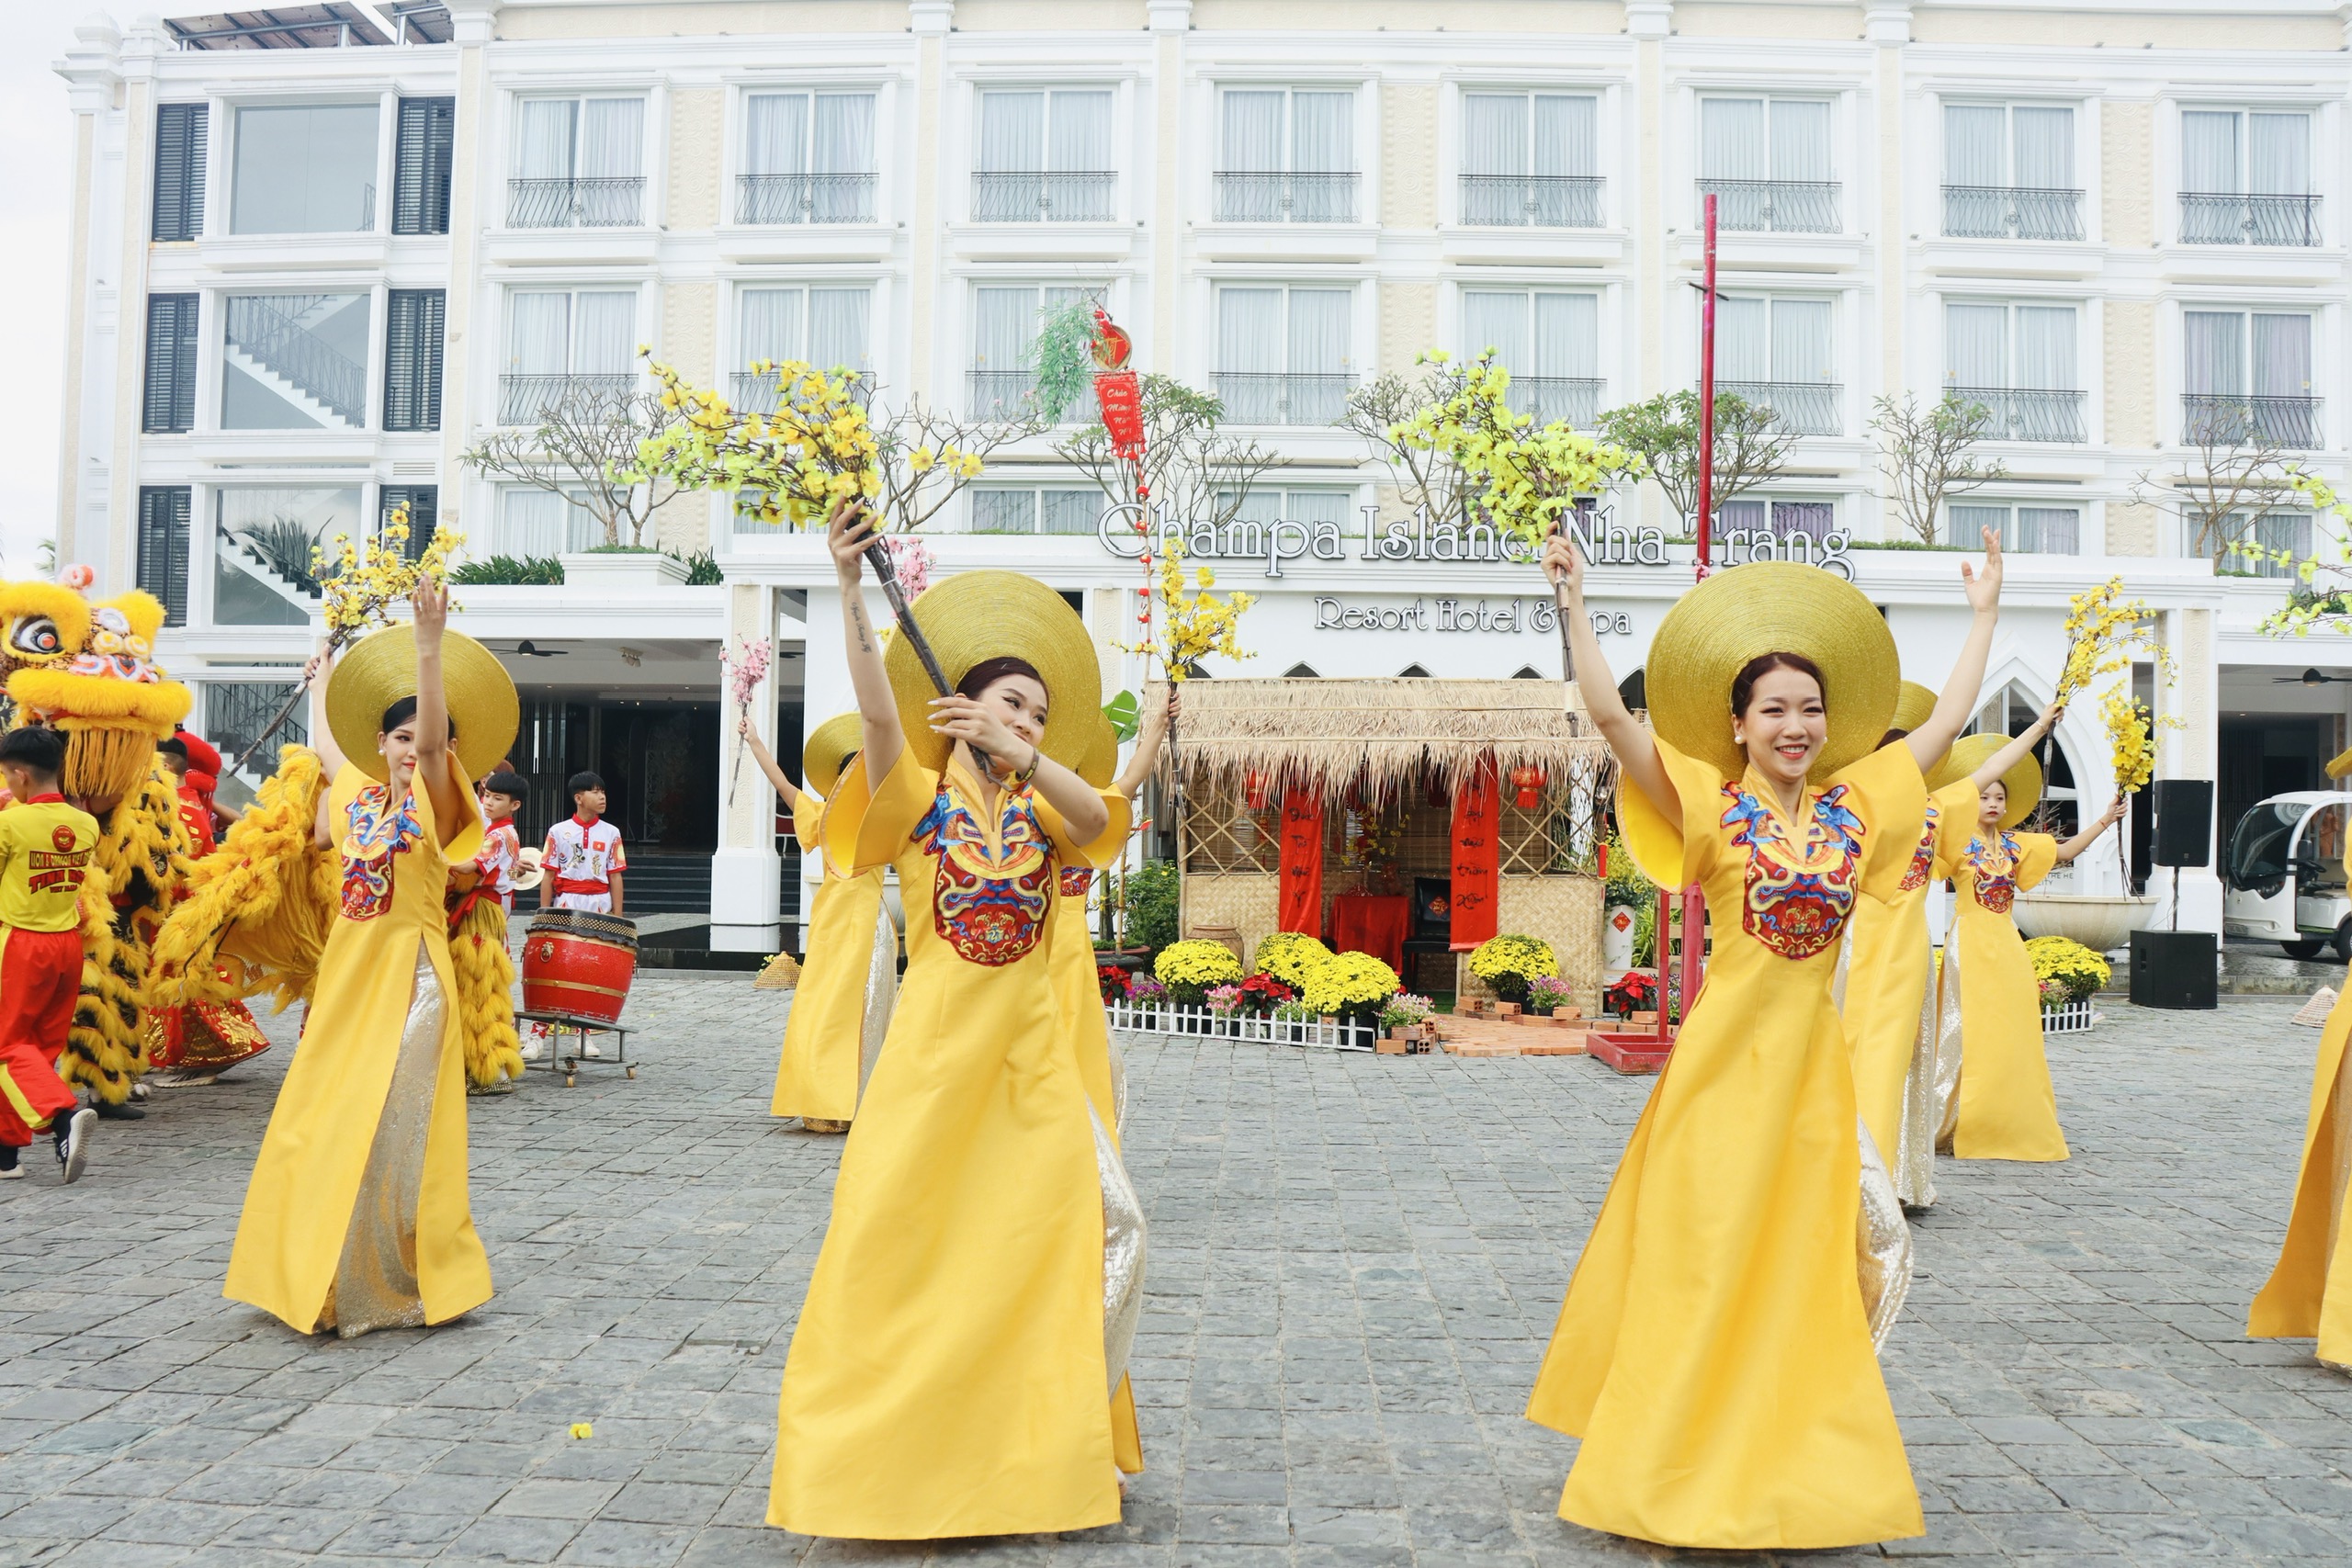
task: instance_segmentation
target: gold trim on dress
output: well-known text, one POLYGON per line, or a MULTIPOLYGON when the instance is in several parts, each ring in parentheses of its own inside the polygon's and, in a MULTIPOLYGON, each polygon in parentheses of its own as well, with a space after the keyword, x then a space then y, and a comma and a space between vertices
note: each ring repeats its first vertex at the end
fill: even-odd
POLYGON ((419 942, 411 1005, 400 1040, 392 1076, 375 1131, 335 1275, 318 1327, 349 1338, 380 1328, 423 1326, 426 1321, 417 1271, 418 1209, 441 1050, 445 1002, 427 947, 419 942))

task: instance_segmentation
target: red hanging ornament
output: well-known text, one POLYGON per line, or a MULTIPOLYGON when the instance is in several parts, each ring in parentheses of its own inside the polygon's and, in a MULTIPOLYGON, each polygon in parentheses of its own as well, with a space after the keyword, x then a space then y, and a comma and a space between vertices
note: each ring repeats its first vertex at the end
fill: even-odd
POLYGON ((1547 781, 1547 775, 1542 767, 1532 764, 1523 764, 1510 770, 1510 781, 1515 792, 1514 803, 1520 809, 1533 809, 1541 804, 1543 791, 1547 781))
POLYGON ((1243 789, 1247 808, 1252 812, 1262 811, 1268 807, 1272 782, 1271 776, 1260 770, 1252 769, 1245 773, 1243 789))

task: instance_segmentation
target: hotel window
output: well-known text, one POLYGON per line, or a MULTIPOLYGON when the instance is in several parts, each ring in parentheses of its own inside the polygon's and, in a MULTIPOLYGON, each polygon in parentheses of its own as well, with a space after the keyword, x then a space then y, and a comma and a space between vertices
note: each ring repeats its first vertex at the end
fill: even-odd
POLYGON ((528 98, 517 102, 514 158, 508 186, 507 226, 519 229, 634 226, 642 222, 644 99, 630 97, 528 98))
POLYGON ((165 626, 186 626, 190 544, 191 488, 187 486, 141 487, 140 491, 136 550, 136 586, 156 597, 165 607, 165 626))
POLYGON ((2180 242, 2186 243, 2312 246, 2322 243, 2318 229, 2319 197, 2312 191, 2311 117, 2307 112, 2263 112, 2229 109, 2183 109, 2181 117, 2180 242))
POLYGON ((1518 93, 1467 93, 1463 97, 1463 156, 1461 222, 1471 225, 1595 228, 1601 225, 1601 181, 1598 165, 1597 98, 1588 96, 1518 93))
MULTIPOLYGON (((1100 299, 1105 291, 1102 285, 977 286, 974 291, 974 336, 967 412, 980 419, 1021 419, 1031 412, 1036 389, 1033 356, 1043 314, 1071 304, 1100 299)), ((1035 411, 1057 424, 1084 406, 1082 400, 1070 408, 1035 411)))
POLYGON ((2076 311, 2075 306, 1948 300, 1945 307, 1946 395, 1962 402, 1984 407, 1990 417, 1984 433, 1988 439, 2081 444, 2086 437, 2084 412, 2086 395, 2076 368, 2076 311))
POLYGON ((381 105, 372 100, 366 103, 291 107, 243 107, 235 111, 230 231, 240 235, 369 231, 377 228, 378 139, 381 105))
MULTIPOLYGON (((1776 540, 1800 535, 1824 544, 1836 525, 1835 502, 1826 501, 1787 500, 1749 497, 1726 502, 1716 511, 1717 525, 1728 543, 1733 533, 1764 534, 1776 540)), ((1768 558, 1784 558, 1772 551, 1758 552, 1751 543, 1744 542, 1740 558, 1756 558, 1760 552, 1768 558)))
POLYGON ((426 432, 440 428, 446 298, 444 290, 389 290, 383 428, 389 432, 426 432))
POLYGON ((2320 443, 2319 418, 2321 400, 2312 394, 2312 318, 2303 313, 2193 310, 2183 312, 2183 443, 2192 446, 2266 446, 2291 450, 2316 448, 2320 443))
POLYGON ((1472 290, 1463 294, 1463 349, 1465 358, 1494 348, 1498 363, 1510 372, 1508 406, 1544 426, 1562 420, 1579 429, 1594 427, 1604 386, 1599 375, 1598 295, 1542 290, 1472 290))
POLYGON ((147 433, 186 433, 193 427, 199 298, 197 294, 152 295, 149 299, 141 429, 147 433))
POLYGON ((1361 179, 1353 152, 1354 93, 1352 89, 1227 88, 1221 95, 1222 157, 1215 175, 1216 217, 1218 221, 1271 222, 1354 222, 1357 217, 1357 188, 1361 179))
POLYGON ((2217 570, 2265 578, 2301 581, 2300 562, 2311 558, 2313 549, 2313 519, 2309 513, 2276 512, 2232 513, 2223 522, 2225 542, 2262 554, 2242 554, 2233 549, 2220 555, 2215 562, 2217 570), (2290 558, 2281 563, 2271 552, 2286 551, 2290 558))
POLYGON ((1715 367, 1718 389, 1772 409, 1781 425, 1800 434, 1830 435, 1841 434, 1840 386, 1836 380, 1831 300, 1799 297, 1724 295, 1719 300, 1715 367))
POLYGON ((1719 228, 1731 231, 1839 232, 1839 186, 1834 174, 1832 105, 1824 99, 1712 96, 1700 102, 1699 202, 1693 222, 1703 221, 1704 197, 1717 196, 1719 228))
POLYGON ((991 90, 979 93, 978 153, 973 179, 972 218, 979 221, 1100 221, 1114 218, 1116 176, 1113 159, 1114 95, 1107 89, 991 90))
POLYGON ((520 486, 508 486, 499 491, 498 553, 519 559, 541 558, 588 550, 605 543, 603 528, 586 505, 582 492, 570 491, 563 493, 520 486))
POLYGON ((2070 555, 2080 554, 2081 508, 2074 506, 2052 506, 1971 502, 1947 503, 1946 545, 1971 550, 1981 547, 1984 529, 1992 528, 2006 552, 2070 555))
POLYGON ((216 491, 212 621, 222 626, 301 626, 308 625, 322 595, 313 550, 335 553, 340 538, 368 536, 362 526, 361 491, 357 487, 232 487, 216 491))
POLYGON ((2076 183, 2074 144, 2074 109, 2067 106, 1947 104, 1944 107, 1944 234, 1959 237, 2074 241, 2083 239, 2082 193, 2076 183))
POLYGON ((411 560, 420 559, 437 530, 437 485, 385 485, 379 489, 379 527, 390 523, 395 508, 407 507, 409 533, 402 546, 404 557, 411 560))
POLYGON ((222 375, 220 426, 228 430, 356 429, 366 423, 370 299, 365 292, 227 295, 222 298, 222 375))
POLYGON ((508 349, 505 371, 500 378, 500 423, 508 426, 537 425, 549 410, 565 401, 617 403, 635 389, 634 353, 637 292, 515 290, 509 297, 508 349))
POLYGON ((157 107, 157 128, 151 237, 157 242, 186 242, 202 233, 205 188, 209 109, 206 104, 164 104, 157 107))
POLYGON ((739 175, 738 222, 761 225, 874 221, 876 214, 876 96, 870 92, 839 93, 756 93, 746 96, 744 172, 739 175))
POLYGON ((778 390, 776 373, 752 371, 753 364, 803 362, 821 370, 867 368, 871 288, 863 286, 801 288, 745 287, 739 296, 739 351, 731 398, 737 407, 763 413, 775 412, 778 390))
POLYGON ((1234 515, 1234 521, 1268 524, 1279 521, 1310 525, 1329 524, 1346 531, 1355 493, 1351 490, 1297 489, 1254 486, 1246 493, 1234 515))
POLYGON ((1091 485, 1069 487, 989 487, 973 489, 970 531, 977 534, 1093 536, 1107 501, 1102 490, 1091 485))
POLYGON ((455 98, 401 99, 398 107, 394 166, 393 233, 400 235, 447 234, 455 123, 455 98))
POLYGON ((1352 299, 1348 289, 1269 287, 1225 287, 1217 291, 1217 355, 1215 382, 1228 423, 1270 425, 1330 425, 1344 415, 1348 392, 1354 383, 1351 345, 1352 299))

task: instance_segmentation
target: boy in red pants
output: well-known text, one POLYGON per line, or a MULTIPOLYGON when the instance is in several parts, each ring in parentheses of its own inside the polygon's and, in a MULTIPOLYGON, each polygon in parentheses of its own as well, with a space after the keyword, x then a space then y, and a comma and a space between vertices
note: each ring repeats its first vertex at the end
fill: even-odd
POLYGON ((21 1177, 17 1156, 40 1130, 52 1129, 64 1182, 72 1183, 82 1174, 96 1114, 83 1107, 54 1069, 67 1042, 83 972, 79 899, 99 829, 93 817, 65 802, 57 786, 64 758, 63 739, 54 730, 25 727, 0 736, 0 765, 12 802, 0 815, 0 1179, 21 1177))

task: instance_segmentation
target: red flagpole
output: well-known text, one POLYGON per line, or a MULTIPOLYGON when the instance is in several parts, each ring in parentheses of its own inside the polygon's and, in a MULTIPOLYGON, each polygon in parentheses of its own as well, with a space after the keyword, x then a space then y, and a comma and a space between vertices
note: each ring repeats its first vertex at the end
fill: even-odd
POLYGON ((1703 278, 1701 345, 1698 513, 1695 523, 1696 557, 1695 578, 1704 580, 1712 570, 1713 461, 1714 440, 1714 370, 1716 274, 1717 195, 1710 193, 1704 197, 1703 236, 1703 278))

